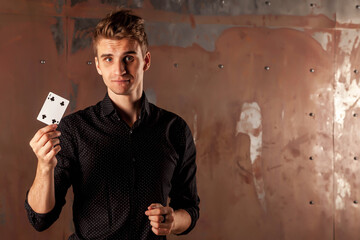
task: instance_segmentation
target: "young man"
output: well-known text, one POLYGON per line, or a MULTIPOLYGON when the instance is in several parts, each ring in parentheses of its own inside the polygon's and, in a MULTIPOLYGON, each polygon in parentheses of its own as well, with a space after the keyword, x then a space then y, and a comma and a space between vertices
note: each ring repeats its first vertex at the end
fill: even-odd
POLYGON ((186 234, 193 229, 199 216, 199 198, 197 194, 196 181, 195 147, 190 130, 185 121, 178 116, 149 103, 143 91, 143 73, 149 69, 151 60, 144 28, 144 21, 127 10, 122 10, 109 15, 98 23, 94 33, 94 44, 96 68, 107 87, 107 93, 104 99, 96 105, 69 115, 63 119, 59 125, 50 125, 39 130, 29 142, 38 160, 35 180, 27 195, 25 206, 31 224, 39 231, 47 229, 58 217, 65 202, 65 196, 68 188, 72 185, 74 193, 73 214, 75 233, 68 239, 166 239, 167 234, 186 234), (166 206, 168 196, 171 202, 166 206))

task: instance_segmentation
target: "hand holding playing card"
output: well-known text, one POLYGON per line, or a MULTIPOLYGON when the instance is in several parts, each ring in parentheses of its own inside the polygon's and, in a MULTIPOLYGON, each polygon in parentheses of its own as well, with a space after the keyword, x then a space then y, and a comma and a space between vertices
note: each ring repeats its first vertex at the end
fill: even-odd
POLYGON ((60 121, 69 103, 69 101, 51 92, 50 92, 47 97, 43 106, 37 118, 40 121, 50 125, 40 129, 34 136, 30 142, 30 145, 38 159, 39 165, 42 169, 46 169, 48 170, 56 166, 57 162, 55 155, 60 151, 59 139, 57 138, 60 136, 60 132, 56 131, 57 125, 60 121))
POLYGON ((50 92, 47 97, 41 110, 37 118, 37 120, 38 120, 48 125, 55 124, 59 124, 60 121, 69 103, 69 101, 51 92, 50 92))
POLYGON ((59 144, 60 142, 58 138, 61 134, 59 131, 56 131, 57 125, 53 124, 48 126, 44 127, 37 131, 37 132, 31 140, 30 145, 38 159, 38 165, 41 169, 46 171, 51 170, 56 166, 57 160, 55 156, 61 149, 59 144))

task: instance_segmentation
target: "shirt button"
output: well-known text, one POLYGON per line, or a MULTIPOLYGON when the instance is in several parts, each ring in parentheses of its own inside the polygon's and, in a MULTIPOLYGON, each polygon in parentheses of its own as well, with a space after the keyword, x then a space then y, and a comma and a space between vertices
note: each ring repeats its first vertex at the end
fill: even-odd
POLYGON ((134 132, 131 130, 128 132, 131 134, 134 132))

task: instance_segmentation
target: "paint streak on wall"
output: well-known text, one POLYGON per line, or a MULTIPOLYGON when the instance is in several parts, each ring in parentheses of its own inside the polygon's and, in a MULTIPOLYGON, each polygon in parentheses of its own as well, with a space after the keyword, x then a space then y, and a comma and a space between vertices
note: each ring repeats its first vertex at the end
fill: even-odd
POLYGON ((332 34, 327 32, 315 32, 313 35, 312 33, 312 37, 319 42, 322 47, 325 51, 327 51, 329 41, 330 42, 332 42, 332 34))
MULTIPOLYGON (((351 193, 351 188, 349 182, 345 179, 347 178, 341 175, 342 174, 335 173, 336 180, 337 186, 337 193, 335 202, 336 208, 337 210, 344 209, 345 209, 345 203, 344 198, 349 197, 350 197, 351 193)), ((337 157, 338 160, 342 158, 342 156, 338 154, 337 157)))
POLYGON ((255 102, 251 103, 243 103, 242 110, 240 115, 240 119, 237 123, 236 130, 236 135, 239 133, 243 133, 249 135, 250 139, 250 158, 252 166, 252 172, 255 188, 257 195, 259 201, 264 211, 266 211, 265 193, 263 176, 261 171, 262 165, 262 160, 261 156, 262 148, 262 122, 261 111, 259 105, 255 102))
MULTIPOLYGON (((346 114, 346 112, 355 107, 360 107, 359 99, 360 93, 360 87, 355 78, 351 79, 353 70, 351 65, 350 58, 351 53, 353 49, 358 48, 359 42, 359 38, 360 30, 350 31, 341 33, 338 46, 339 46, 340 52, 344 54, 344 58, 342 63, 340 63, 338 68, 335 74, 335 94, 334 98, 335 110, 335 122, 337 123, 340 130, 344 128, 344 121, 346 114)), ((342 131, 339 131, 339 138, 342 134, 342 131)))

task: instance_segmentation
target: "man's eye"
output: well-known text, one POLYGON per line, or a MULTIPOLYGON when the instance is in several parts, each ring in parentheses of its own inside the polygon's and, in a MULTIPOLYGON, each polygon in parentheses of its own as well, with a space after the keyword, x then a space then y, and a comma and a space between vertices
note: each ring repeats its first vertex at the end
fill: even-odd
POLYGON ((134 59, 134 57, 132 56, 126 56, 125 58, 125 62, 132 62, 134 59))
POLYGON ((111 62, 112 60, 112 58, 108 57, 109 58, 105 58, 106 63, 107 62, 111 62))

